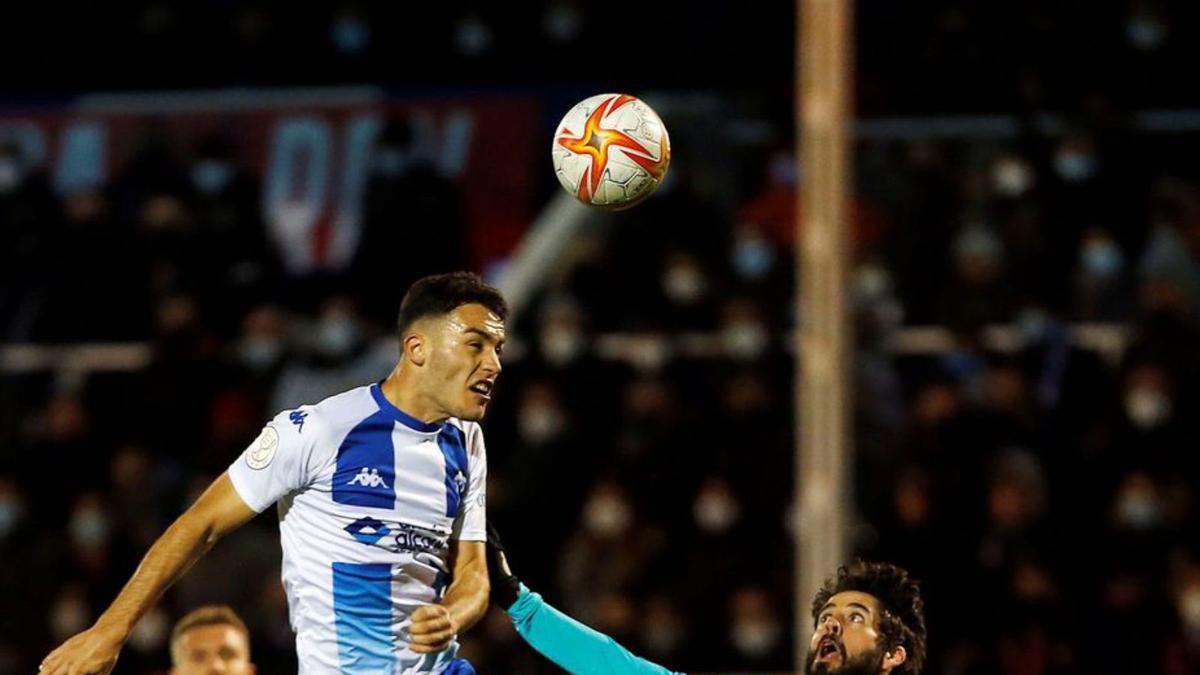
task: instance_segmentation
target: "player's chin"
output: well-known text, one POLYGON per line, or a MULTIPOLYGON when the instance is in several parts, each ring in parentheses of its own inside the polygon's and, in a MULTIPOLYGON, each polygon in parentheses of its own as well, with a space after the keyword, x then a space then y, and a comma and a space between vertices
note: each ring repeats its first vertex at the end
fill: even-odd
POLYGON ((490 397, 485 397, 472 393, 460 408, 459 413, 455 416, 464 421, 480 421, 485 415, 490 401, 490 397))

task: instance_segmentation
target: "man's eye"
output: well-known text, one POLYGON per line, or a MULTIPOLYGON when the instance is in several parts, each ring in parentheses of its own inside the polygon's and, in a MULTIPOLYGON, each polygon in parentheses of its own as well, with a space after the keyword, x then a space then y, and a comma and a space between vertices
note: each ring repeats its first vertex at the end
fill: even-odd
POLYGON ((863 615, 859 613, 852 613, 851 616, 851 620, 857 623, 862 623, 864 619, 863 615))
POLYGON ((824 614, 826 615, 821 615, 818 619, 818 625, 822 625, 823 624, 828 620, 829 616, 828 614, 824 614))
POLYGON ((477 342, 468 343, 470 347, 477 350, 482 348, 482 344, 477 342))

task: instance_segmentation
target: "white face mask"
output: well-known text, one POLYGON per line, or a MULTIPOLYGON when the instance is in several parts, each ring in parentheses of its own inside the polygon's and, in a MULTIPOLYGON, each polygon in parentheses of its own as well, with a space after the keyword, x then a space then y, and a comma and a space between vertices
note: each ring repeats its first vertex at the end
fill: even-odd
POLYGON ((740 508, 736 501, 723 491, 710 489, 702 492, 697 498, 693 507, 693 515, 699 528, 713 534, 720 534, 729 530, 737 521, 740 515, 740 508))
POLYGON ((751 620, 735 623, 732 630, 731 640, 739 652, 753 658, 760 658, 768 654, 775 646, 779 639, 780 628, 771 621, 751 620))
POLYGON ((1148 430, 1160 427, 1172 414, 1173 406, 1169 397, 1159 389, 1151 387, 1136 387, 1126 394, 1124 402, 1126 414, 1135 426, 1143 430, 1148 430))
POLYGON ((582 335, 574 329, 560 328, 549 328, 542 332, 540 342, 542 354, 545 360, 553 366, 562 366, 573 362, 583 352, 584 342, 582 335))
POLYGON ((725 326, 722 332, 722 338, 726 350, 729 355, 740 360, 752 360, 758 358, 768 349, 770 337, 766 329, 759 323, 755 321, 735 321, 725 326))
POLYGON ((610 495, 603 495, 591 498, 584 508, 583 523, 586 530, 598 537, 604 539, 615 539, 626 533, 631 523, 632 517, 631 509, 623 499, 610 495))
POLYGON ((358 344, 361 336, 357 324, 351 319, 338 316, 329 316, 320 320, 316 327, 314 341, 314 346, 322 355, 332 358, 342 358, 350 354, 358 344))
POLYGON ((268 370, 277 363, 283 352, 283 341, 277 338, 259 337, 251 337, 243 340, 238 347, 238 354, 241 361, 247 368, 256 373, 261 373, 268 370))
POLYGON ((522 439, 534 445, 539 445, 558 437, 566 426, 563 414, 554 406, 539 404, 533 404, 524 407, 518 414, 518 430, 522 439))
POLYGON ((702 298, 706 290, 705 280, 698 269, 691 265, 676 265, 669 266, 665 271, 662 279, 663 291, 667 298, 679 304, 692 304, 702 298))
POLYGON ((1161 511, 1158 501, 1154 494, 1141 490, 1127 490, 1119 499, 1116 509, 1117 519, 1124 525, 1135 530, 1144 530, 1151 529, 1159 523, 1161 516, 1161 511))

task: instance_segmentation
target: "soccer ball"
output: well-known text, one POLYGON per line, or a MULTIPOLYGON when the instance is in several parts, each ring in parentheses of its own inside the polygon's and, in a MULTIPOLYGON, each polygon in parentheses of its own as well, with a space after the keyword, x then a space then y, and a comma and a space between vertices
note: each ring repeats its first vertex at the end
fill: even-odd
POLYGON ((564 188, 583 203, 615 210, 632 207, 650 196, 664 179, 670 160, 669 139, 664 125, 656 113, 642 101, 632 96, 621 94, 602 94, 587 98, 570 109, 559 124, 553 141, 552 156, 556 175, 564 188))

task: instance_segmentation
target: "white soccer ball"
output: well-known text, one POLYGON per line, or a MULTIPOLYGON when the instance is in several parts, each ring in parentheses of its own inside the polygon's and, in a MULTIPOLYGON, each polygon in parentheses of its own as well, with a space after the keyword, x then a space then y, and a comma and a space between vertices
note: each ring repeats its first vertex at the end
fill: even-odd
POLYGON ((587 98, 570 109, 559 124, 553 141, 552 155, 555 172, 563 187, 583 203, 616 210, 630 207, 650 196, 664 179, 670 160, 670 149, 667 131, 658 115, 644 102, 632 96, 621 94, 602 94, 587 98))

